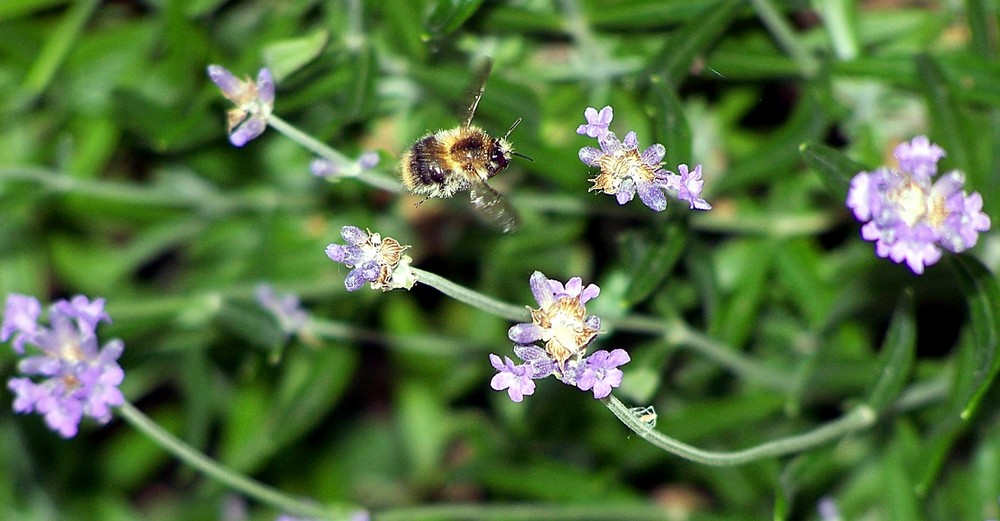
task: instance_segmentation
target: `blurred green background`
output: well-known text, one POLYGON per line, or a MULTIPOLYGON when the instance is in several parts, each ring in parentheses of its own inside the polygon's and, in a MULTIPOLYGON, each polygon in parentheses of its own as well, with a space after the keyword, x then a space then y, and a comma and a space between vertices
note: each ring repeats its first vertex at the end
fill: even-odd
MULTIPOLYGON (((101 337, 124 339, 125 396, 158 422, 215 459, 284 491, 322 501, 347 501, 408 520, 407 507, 453 504, 493 509, 512 503, 548 506, 552 516, 586 513, 588 505, 643 507, 668 520, 818 519, 817 501, 832 496, 846 520, 978 520, 1000 517, 1000 402, 987 374, 996 357, 999 298, 991 271, 1000 266, 1000 236, 988 232, 963 260, 945 259, 922 276, 876 256, 843 204, 851 159, 864 169, 890 163, 895 144, 924 133, 947 150, 944 169, 962 169, 996 224, 1000 190, 1000 7, 993 1, 794 1, 678 0, 94 1, 26 0, 0 4, 0 290, 51 299, 81 293, 106 299, 114 323, 100 327, 101 337), (345 270, 322 253, 348 223, 410 243, 414 265, 515 305, 534 305, 527 279, 534 269, 560 281, 576 275, 603 288, 589 310, 612 320, 637 314, 704 332, 715 352, 686 337, 613 331, 597 337, 598 349, 625 348, 633 356, 618 396, 631 405, 655 405, 661 432, 708 450, 735 450, 814 428, 866 399, 883 404, 876 426, 806 453, 729 468, 706 467, 666 454, 632 434, 590 395, 546 379, 519 405, 489 388, 489 353, 511 356, 507 322, 419 286, 408 292, 344 291, 345 270), (277 76, 276 114, 351 157, 376 149, 383 174, 395 177, 399 153, 425 132, 456 126, 475 64, 486 55, 496 63, 475 122, 496 136, 523 117, 510 139, 532 162, 518 158, 492 183, 520 209, 525 225, 515 234, 499 235, 476 219, 463 198, 423 203, 348 179, 330 184, 309 174, 310 152, 272 129, 239 150, 226 141, 226 102, 204 73, 212 62, 249 77, 267 65, 277 76), (593 173, 576 155, 594 140, 575 134, 586 106, 615 108, 612 130, 667 147, 666 168, 702 163, 712 212, 696 213, 674 200, 663 214, 586 191, 593 173), (262 281, 300 296, 315 322, 313 333, 286 340, 273 316, 253 302, 253 288, 262 281), (871 389, 882 371, 898 372, 891 389, 871 389), (976 392, 986 393, 968 420, 958 417, 976 392)), ((0 406, 0 517, 8 519, 222 519, 233 493, 189 469, 120 420, 63 441, 36 416, 18 416, 0 406)), ((250 501, 249 519, 273 519, 279 512, 250 501)), ((4 347, 0 376, 16 374, 16 358, 4 347)))

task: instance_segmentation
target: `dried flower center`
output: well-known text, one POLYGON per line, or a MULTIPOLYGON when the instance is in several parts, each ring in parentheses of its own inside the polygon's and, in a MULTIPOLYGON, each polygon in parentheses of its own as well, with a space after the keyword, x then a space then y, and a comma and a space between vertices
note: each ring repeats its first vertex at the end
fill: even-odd
POLYGON ((581 355, 591 340, 595 337, 598 331, 588 326, 585 321, 586 309, 580 302, 580 296, 562 297, 545 309, 531 310, 532 322, 543 329, 542 339, 545 343, 546 350, 552 358, 558 361, 561 367, 569 357, 581 355))
POLYGON ((602 154, 597 162, 601 172, 598 176, 590 180, 594 185, 589 191, 602 191, 607 194, 615 194, 620 191, 621 183, 629 179, 650 182, 654 180, 656 171, 659 165, 653 166, 648 164, 643 161, 637 149, 623 148, 612 154, 602 154))

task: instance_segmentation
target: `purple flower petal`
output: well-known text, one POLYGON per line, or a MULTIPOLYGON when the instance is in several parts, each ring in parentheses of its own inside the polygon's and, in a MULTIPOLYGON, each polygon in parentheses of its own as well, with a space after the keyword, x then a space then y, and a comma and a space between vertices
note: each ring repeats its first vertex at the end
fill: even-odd
POLYGON ((274 104, 275 94, 275 86, 272 74, 271 73, 268 68, 261 68, 258 74, 257 80, 258 98, 260 102, 269 105, 274 104))
POLYGON ((539 271, 534 271, 529 280, 529 285, 536 301, 541 308, 546 308, 552 305, 555 301, 552 291, 548 283, 547 277, 539 271))
POLYGON ((255 116, 246 120, 241 124, 229 135, 229 139, 232 144, 237 147, 241 147, 250 141, 262 134, 266 128, 266 123, 263 118, 255 116))
POLYGON ((911 173, 914 177, 928 179, 937 173, 937 162, 946 155, 944 150, 936 144, 931 143, 926 136, 917 136, 910 141, 899 144, 895 149, 894 154, 899 163, 901 170, 911 173))
POLYGON ((38 329, 37 321, 41 311, 41 305, 34 297, 18 294, 11 294, 7 296, 2 325, 0 328, 0 341, 5 342, 13 336, 12 346, 15 352, 19 354, 25 353, 23 344, 34 336, 38 329))
POLYGON ((532 323, 520 323, 511 327, 508 332, 508 336, 510 340, 518 344, 530 344, 542 339, 544 332, 542 328, 532 323))
POLYGON ((641 201, 649 208, 657 212, 665 210, 667 205, 666 197, 660 188, 653 183, 639 183, 637 191, 641 201))

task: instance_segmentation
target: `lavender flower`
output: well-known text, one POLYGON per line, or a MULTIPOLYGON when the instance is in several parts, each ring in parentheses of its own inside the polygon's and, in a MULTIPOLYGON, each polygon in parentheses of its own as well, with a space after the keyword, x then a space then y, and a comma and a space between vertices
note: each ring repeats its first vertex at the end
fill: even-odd
POLYGON ((600 168, 600 174, 589 180, 594 184, 588 191, 596 191, 615 196, 619 204, 624 204, 632 200, 637 192, 643 204, 655 211, 663 211, 667 204, 665 190, 677 191, 679 200, 688 201, 691 208, 708 210, 712 207, 699 196, 703 185, 700 165, 689 173, 686 165, 681 165, 681 176, 662 169, 665 148, 660 144, 655 144, 647 148, 640 154, 638 150, 638 142, 635 132, 629 132, 623 141, 619 141, 614 133, 606 132, 598 138, 601 148, 584 147, 579 150, 579 158, 587 165, 600 168))
POLYGON ((259 69, 256 83, 248 78, 241 80, 228 70, 218 65, 209 65, 207 71, 210 78, 220 89, 225 97, 234 103, 235 107, 229 110, 227 130, 230 142, 235 146, 240 147, 262 134, 267 125, 267 120, 273 109, 275 94, 274 80, 268 68, 259 69))
POLYGON ((872 172, 860 172, 852 179, 846 203, 858 220, 864 223, 861 232, 864 239, 875 242, 876 253, 879 257, 888 258, 897 263, 905 262, 914 273, 921 275, 926 267, 935 263, 941 258, 942 248, 958 253, 976 245, 979 232, 987 231, 991 224, 990 218, 982 212, 983 201, 980 193, 967 194, 964 190, 964 176, 959 170, 945 173, 932 183, 932 177, 937 173, 937 162, 944 154, 943 149, 931 143, 922 135, 896 147, 895 154, 900 163, 900 170, 880 168, 872 172))
POLYGON ((609 395, 612 389, 620 386, 624 374, 618 367, 630 361, 629 355, 623 349, 616 349, 610 352, 604 350, 596 351, 580 365, 581 369, 576 385, 583 391, 592 390, 596 399, 601 399, 609 395))
POLYGON ((18 364, 19 371, 28 377, 10 378, 8 388, 16 394, 13 406, 16 413, 41 413, 50 428, 65 438, 76 436, 82 416, 88 416, 103 424, 109 422, 112 416, 111 408, 124 404, 124 396, 118 388, 124 377, 124 372, 117 362, 125 345, 119 340, 112 340, 99 350, 95 331, 99 322, 110 322, 110 317, 104 313, 104 299, 90 300, 83 296, 58 301, 50 307, 48 316, 51 327, 38 324, 37 320, 41 307, 34 297, 12 294, 7 299, 0 342, 14 337, 13 349, 23 355, 25 343, 35 347, 42 353, 24 358, 18 364), (40 381, 32 380, 33 376, 41 377, 40 381))
POLYGON ((296 334, 304 328, 309 318, 307 312, 301 308, 299 298, 293 294, 286 294, 278 297, 271 286, 267 284, 260 284, 255 289, 255 298, 258 304, 272 313, 277 319, 280 326, 287 336, 296 334))
POLYGON ((592 138, 600 138, 609 132, 609 126, 613 118, 613 110, 611 106, 606 106, 598 112, 595 108, 589 107, 585 109, 585 116, 587 124, 578 126, 576 133, 582 135, 586 135, 592 138))
POLYGON ((591 284, 584 287, 579 277, 571 278, 565 285, 536 271, 530 278, 531 291, 539 305, 538 309, 530 309, 532 323, 519 323, 510 328, 508 336, 515 343, 514 352, 524 363, 517 365, 506 356, 502 361, 498 355, 490 354, 491 363, 498 372, 490 383, 495 390, 507 389, 512 400, 520 402, 524 395, 533 394, 535 386, 533 381, 553 375, 565 384, 575 386, 583 390, 593 390, 596 398, 603 398, 621 384, 623 374, 617 367, 630 361, 625 350, 597 351, 589 357, 584 356, 587 347, 599 332, 600 320, 596 315, 587 315, 584 304, 599 295, 599 286, 591 284), (533 344, 542 341, 544 348, 533 344))
POLYGON ((410 267, 412 259, 402 253, 410 246, 404 246, 391 237, 382 238, 379 234, 361 230, 353 226, 344 226, 341 233, 347 245, 333 244, 327 245, 326 252, 329 258, 352 269, 345 280, 345 285, 348 291, 357 291, 367 282, 371 283, 371 288, 386 291, 399 288, 409 289, 417 282, 417 277, 410 267))
POLYGON ((587 316, 584 304, 598 295, 600 288, 592 283, 583 289, 580 277, 571 278, 564 287, 561 282, 550 280, 540 272, 536 271, 530 276, 529 283, 533 294, 540 307, 536 309, 530 309, 532 323, 519 323, 509 329, 509 338, 518 345, 525 345, 540 341, 544 343, 547 354, 561 366, 571 357, 579 358, 599 331, 600 321, 596 315, 587 316))
POLYGON ((689 172, 686 164, 678 165, 679 175, 671 174, 668 175, 668 187, 678 191, 678 200, 689 202, 690 209, 709 210, 713 207, 700 196, 704 183, 702 176, 701 165, 696 165, 693 171, 689 172))

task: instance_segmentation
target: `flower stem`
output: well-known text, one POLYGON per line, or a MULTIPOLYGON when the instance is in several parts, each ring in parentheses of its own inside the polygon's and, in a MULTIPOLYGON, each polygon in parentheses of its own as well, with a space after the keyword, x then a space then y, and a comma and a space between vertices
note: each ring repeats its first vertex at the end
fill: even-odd
POLYGON ((852 432, 867 428, 875 423, 877 416, 874 410, 863 404, 856 407, 849 413, 836 420, 820 426, 808 432, 772 441, 746 449, 732 452, 719 452, 702 450, 669 437, 655 430, 636 416, 619 400, 611 395, 601 400, 624 424, 641 437, 661 449, 694 462, 716 466, 729 466, 745 464, 756 460, 795 453, 830 442, 852 432))
POLYGON ((371 186, 393 193, 400 193, 402 189, 400 182, 395 179, 364 169, 355 161, 346 157, 341 153, 310 136, 274 114, 269 114, 267 121, 270 126, 292 140, 318 155, 339 165, 345 169, 341 176, 346 177, 354 177, 371 186))
POLYGON ((461 286, 435 274, 416 268, 412 268, 413 272, 417 274, 419 282, 432 287, 444 294, 488 313, 515 321, 530 321, 531 317, 526 308, 516 306, 488 297, 468 288, 461 286))
POLYGON ((170 453, 207 476, 247 496, 287 513, 326 519, 347 519, 360 509, 347 504, 331 505, 320 505, 309 499, 292 497, 234 471, 209 458, 162 428, 127 400, 117 411, 132 426, 153 440, 170 453))
POLYGON ((650 520, 661 521, 668 518, 661 507, 650 504, 637 504, 634 502, 618 504, 594 504, 582 506, 564 505, 553 505, 549 506, 509 504, 493 505, 472 504, 466 505, 454 504, 404 508, 378 513, 372 518, 376 521, 422 521, 465 520, 474 519, 480 521, 574 521, 624 519, 639 521, 650 520))

